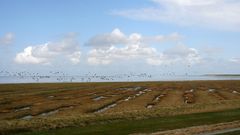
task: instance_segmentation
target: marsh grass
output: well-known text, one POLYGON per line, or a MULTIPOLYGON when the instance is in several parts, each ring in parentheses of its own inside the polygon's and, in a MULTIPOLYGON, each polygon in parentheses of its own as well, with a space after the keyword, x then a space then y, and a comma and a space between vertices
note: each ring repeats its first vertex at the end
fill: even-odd
POLYGON ((85 134, 87 135, 92 134, 101 134, 106 135, 110 134, 121 135, 136 133, 147 133, 159 131, 170 130, 180 128, 185 128, 185 127, 201 125, 206 124, 213 124, 223 122, 228 122, 236 120, 240 120, 240 109, 237 109, 233 110, 224 111, 216 112, 211 112, 203 113, 189 114, 172 116, 160 117, 155 117, 136 120, 112 120, 81 127, 75 126, 77 127, 71 127, 59 129, 43 131, 38 131, 16 134, 19 135, 35 135, 39 134, 44 135, 55 135, 55 134, 59 135, 72 134, 70 135, 85 134))
MULTIPOLYGON (((164 120, 164 117, 173 117, 178 115, 182 115, 229 110, 233 109, 240 108, 240 96, 232 94, 232 90, 240 92, 240 81, 191 81, 187 82, 153 82, 101 83, 75 83, 23 84, 5 84, 0 85, 0 104, 0 132, 2 133, 6 133, 28 131, 38 131, 63 128, 72 127, 78 127, 84 131, 88 126, 106 124, 111 127, 111 124, 121 122, 110 129, 106 129, 106 133, 118 127, 127 123, 137 121, 141 124, 141 120, 149 120, 155 122, 154 118, 164 120), (128 97, 137 93, 139 90, 116 90, 120 88, 134 88, 138 86, 145 89, 146 88, 153 90, 148 93, 127 102, 121 103, 108 111, 97 114, 92 113, 108 105, 128 97), (64 109, 53 115, 48 117, 39 117, 37 116, 30 120, 19 120, 19 118, 25 115, 37 115, 43 112, 50 111, 63 106, 73 106, 73 108, 64 110, 64 109), (192 104, 184 104, 183 94, 185 90, 196 89, 196 101, 192 104), (147 103, 151 103, 156 96, 164 93, 166 94, 153 108, 149 109, 146 108, 147 103), (221 100, 207 93, 208 88, 217 89, 219 93, 227 97, 221 100), (14 108, 21 106, 31 105, 31 109, 17 112, 14 112, 14 108), (106 95, 117 95, 96 102, 91 98, 98 96, 104 96, 106 95), (135 108, 130 106, 133 105, 139 105, 135 108), (50 96, 55 96, 52 98, 47 98, 50 96)), ((140 129, 129 126, 129 127, 120 128, 118 129, 127 131, 133 128, 130 132, 140 129)), ((102 129, 96 129, 96 133, 101 133, 102 129)), ((142 128, 148 130, 148 126, 143 125, 142 128)), ((232 120, 230 114, 228 120, 232 120)), ((136 123, 136 127, 141 126, 136 123)), ((90 132, 86 130, 86 133, 90 132)), ((234 117, 234 119, 239 117, 234 117)))

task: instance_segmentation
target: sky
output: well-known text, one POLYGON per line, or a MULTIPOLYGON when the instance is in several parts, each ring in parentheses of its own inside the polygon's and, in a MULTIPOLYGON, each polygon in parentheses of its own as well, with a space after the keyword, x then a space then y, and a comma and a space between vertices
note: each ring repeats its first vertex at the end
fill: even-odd
POLYGON ((180 75, 185 73, 192 74, 231 73, 240 73, 240 0, 130 0, 123 0, 119 1, 105 0, 98 1, 88 0, 43 0, 39 1, 35 0, 0 0, 0 70, 5 70, 13 72, 17 72, 26 71, 43 73, 51 71, 62 71, 73 75, 91 72, 102 74, 117 74, 130 72, 156 74, 172 72, 180 75))

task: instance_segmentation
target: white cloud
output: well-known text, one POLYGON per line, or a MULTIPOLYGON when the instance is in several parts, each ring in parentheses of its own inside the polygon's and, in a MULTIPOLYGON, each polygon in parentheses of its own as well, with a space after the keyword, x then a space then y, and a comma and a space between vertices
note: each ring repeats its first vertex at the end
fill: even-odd
MULTIPOLYGON (((179 37, 175 33, 170 35, 171 36, 159 36, 145 37, 138 33, 134 33, 127 36, 124 34, 118 29, 118 32, 121 33, 122 37, 126 37, 125 38, 124 42, 121 42, 122 46, 118 46, 119 42, 109 42, 108 46, 107 46, 100 44, 99 45, 95 44, 93 45, 95 46, 99 46, 89 51, 88 56, 88 63, 95 65, 106 65, 111 63, 115 61, 124 60, 132 60, 141 59, 145 61, 147 63, 151 65, 159 65, 176 63, 177 62, 194 64, 199 62, 201 58, 197 50, 193 48, 189 48, 183 45, 179 45, 175 47, 164 52, 158 52, 157 49, 146 44, 146 43, 150 43, 149 41, 153 42, 153 41, 174 40, 179 37)), ((112 39, 110 39, 114 37, 109 35, 105 36, 108 34, 103 34, 104 38, 101 38, 101 43, 106 43, 104 39, 108 41, 117 41, 112 39)), ((92 38, 94 39, 90 39, 90 44, 96 37, 92 38)), ((102 37, 102 34, 97 36, 102 37)), ((92 42, 95 43, 97 42, 92 42)))
POLYGON ((124 47, 118 48, 113 46, 109 48, 102 48, 94 49, 89 52, 88 62, 91 64, 109 64, 114 61, 117 60, 126 60, 142 58, 146 58, 150 56, 154 55, 157 53, 155 48, 147 47, 143 46, 139 44, 132 44, 124 47))
POLYGON ((48 59, 43 57, 37 57, 33 56, 33 54, 32 53, 34 48, 32 46, 28 46, 30 47, 25 48, 23 52, 17 54, 15 58, 15 60, 17 63, 26 64, 30 64, 28 63, 32 64, 47 63, 48 63, 48 59))
POLYGON ((197 49, 193 48, 190 48, 184 45, 176 45, 176 46, 158 54, 157 56, 147 58, 147 63, 151 65, 172 65, 176 63, 187 64, 185 65, 193 64, 197 64, 201 62, 202 60, 202 58, 199 53, 197 49))
POLYGON ((76 39, 76 35, 72 34, 70 34, 66 36, 58 41, 54 42, 49 42, 44 44, 32 46, 28 46, 28 47, 24 49, 24 51, 17 54, 16 53, 15 62, 22 64, 50 64, 53 60, 63 56, 65 57, 74 64, 76 64, 80 62, 80 58, 81 54, 78 41, 76 39))
POLYGON ((9 32, 10 33, 6 33, 3 37, 0 37, 0 45, 9 45, 13 43, 15 37, 13 33, 9 32))
POLYGON ((70 60, 73 64, 78 64, 80 62, 81 52, 79 51, 77 51, 72 54, 68 55, 68 56, 70 60))
POLYGON ((240 31, 240 1, 236 0, 151 0, 155 5, 152 7, 147 7, 139 9, 130 9, 117 11, 113 11, 113 14, 122 16, 127 17, 132 19, 143 20, 157 21, 167 23, 172 23, 185 26, 203 26, 216 29, 227 30, 240 31))
POLYGON ((164 55, 161 53, 160 52, 158 56, 153 56, 146 59, 146 62, 150 65, 158 66, 159 65, 168 64, 166 60, 164 59, 164 55))
POLYGON ((201 58, 200 59, 200 55, 197 49, 193 48, 189 48, 184 45, 179 45, 175 46, 175 47, 165 51, 163 55, 169 59, 176 61, 181 60, 186 60, 184 61, 190 64, 198 63, 199 62, 201 58))
POLYGON ((171 34, 166 36, 162 35, 150 36, 142 36, 141 34, 137 33, 133 33, 128 36, 127 36, 123 33, 117 28, 110 33, 106 33, 95 36, 89 40, 86 44, 88 46, 90 46, 95 48, 99 48, 108 47, 106 48, 117 45, 133 44, 137 44, 135 43, 140 42, 143 44, 151 43, 155 42, 160 43, 158 42, 171 41, 177 41, 181 39, 182 37, 181 35, 175 32, 171 34))
POLYGON ((149 36, 143 37, 143 41, 147 43, 161 42, 168 41, 180 41, 183 37, 183 36, 176 32, 172 33, 170 35, 164 36, 163 35, 149 36))
POLYGON ((107 33, 100 35, 98 35, 90 39, 86 44, 86 45, 94 47, 107 47, 118 44, 124 44, 128 41, 127 40, 125 36, 119 29, 114 29, 111 33, 107 33))
POLYGON ((203 46, 201 49, 201 51, 205 53, 207 55, 214 55, 219 54, 224 52, 224 49, 220 47, 208 46, 203 46))
POLYGON ((240 58, 231 58, 229 61, 231 62, 240 64, 240 58))

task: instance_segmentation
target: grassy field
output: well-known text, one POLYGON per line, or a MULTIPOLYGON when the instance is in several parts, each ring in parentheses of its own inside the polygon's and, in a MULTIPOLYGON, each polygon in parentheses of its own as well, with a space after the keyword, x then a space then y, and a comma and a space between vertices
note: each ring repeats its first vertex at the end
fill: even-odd
MULTIPOLYGON (((64 127, 71 127, 76 126, 80 129, 82 133, 88 133, 88 129, 89 125, 100 125, 91 127, 96 129, 100 133, 105 133, 118 129, 126 131, 126 133, 138 131, 150 131, 147 125, 136 125, 133 123, 140 124, 142 119, 144 122, 149 121, 151 131, 160 130, 159 127, 153 127, 154 123, 162 125, 160 121, 167 122, 172 119, 179 118, 179 122, 182 122, 184 127, 184 119, 188 120, 187 117, 199 113, 206 117, 211 116, 211 112, 217 112, 227 110, 234 110, 233 114, 239 111, 240 105, 240 81, 186 81, 182 82, 130 82, 108 83, 56 83, 34 84, 0 84, 0 133, 6 133, 19 131, 31 131, 51 129, 62 128, 55 131, 49 131, 49 133, 53 132, 66 132, 69 130, 80 132, 80 131, 64 127), (131 121, 131 125, 127 124, 131 121), (206 115, 204 112, 208 112, 206 115), (111 127, 111 129, 105 127, 111 127)), ((198 124, 205 124, 208 120, 195 119, 200 121, 202 121, 198 124)), ((226 115, 225 121, 232 120, 230 115, 226 115)), ((210 122, 214 122, 214 120, 209 118, 210 122)), ((240 118, 234 116, 234 120, 240 118)), ((187 124, 185 126, 191 126, 187 124)))
POLYGON ((69 134, 73 135, 84 134, 88 135, 93 134, 100 134, 105 135, 109 134, 122 135, 136 133, 149 133, 159 131, 181 128, 206 124, 212 124, 232 121, 236 120, 240 120, 240 109, 234 109, 236 110, 231 110, 219 112, 204 113, 192 114, 174 116, 166 117, 162 117, 150 118, 142 120, 137 120, 116 122, 103 124, 94 125, 83 127, 78 127, 66 128, 48 131, 34 132, 18 134, 16 135, 40 135, 38 134, 45 135, 62 135, 69 134))

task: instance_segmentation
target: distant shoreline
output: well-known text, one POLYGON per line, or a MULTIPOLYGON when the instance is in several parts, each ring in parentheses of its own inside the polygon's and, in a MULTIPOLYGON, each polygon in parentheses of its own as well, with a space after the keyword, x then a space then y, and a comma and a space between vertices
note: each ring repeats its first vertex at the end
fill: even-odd
POLYGON ((183 82, 216 82, 223 81, 221 82, 232 81, 240 81, 240 79, 233 80, 227 79, 223 80, 167 80, 151 81, 102 81, 96 82, 98 81, 94 82, 23 82, 7 83, 1 83, 0 81, 0 85, 30 85, 34 84, 32 85, 43 84, 85 84, 90 83, 94 84, 109 83, 109 84, 114 83, 165 83, 180 82, 180 83, 183 82))
POLYGON ((191 75, 185 76, 181 75, 169 76, 151 76, 151 78, 145 77, 138 77, 132 76, 134 77, 121 77, 107 76, 101 77, 97 76, 47 76, 49 77, 41 76, 34 77, 32 76, 23 76, 25 77, 10 76, 4 77, 6 76, 0 76, 0 84, 16 84, 39 83, 80 83, 101 82, 160 82, 158 81, 162 82, 183 81, 202 81, 223 80, 240 80, 240 74, 207 74, 203 75, 191 75))
POLYGON ((230 76, 228 77, 235 76, 240 76, 240 74, 206 74, 203 76, 230 76))

